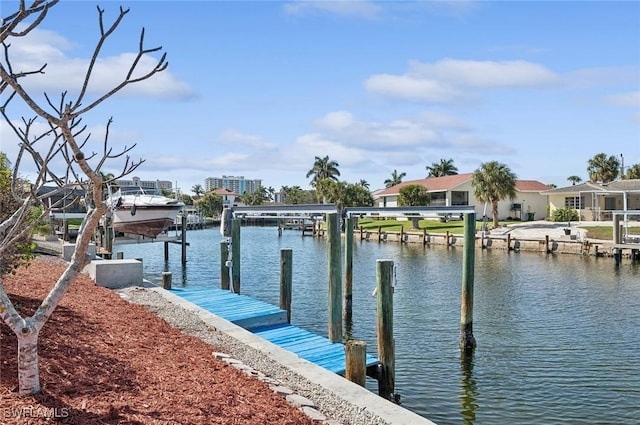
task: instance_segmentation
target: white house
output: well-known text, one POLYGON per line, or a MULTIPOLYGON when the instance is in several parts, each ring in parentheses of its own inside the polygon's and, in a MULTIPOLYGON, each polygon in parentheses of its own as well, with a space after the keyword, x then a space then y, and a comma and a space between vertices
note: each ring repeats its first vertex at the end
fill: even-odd
POLYGON ((611 221, 613 211, 632 210, 640 210, 640 179, 630 179, 628 180, 619 180, 604 184, 586 182, 576 185, 548 190, 542 193, 548 196, 551 213, 558 208, 569 208, 577 210, 581 220, 594 221, 611 221))
MULTIPOLYGON (((377 194, 376 198, 378 207, 397 207, 400 190, 405 186, 418 184, 425 187, 431 198, 430 206, 466 206, 471 205, 475 206, 476 214, 480 216, 484 214, 484 203, 476 200, 473 194, 473 188, 471 184, 473 173, 460 174, 440 177, 431 177, 424 179, 404 182, 386 189, 377 194)), ((532 219, 546 219, 547 196, 543 192, 548 191, 551 187, 534 180, 516 180, 516 198, 512 200, 508 199, 499 202, 499 219, 513 218, 525 220, 532 219)), ((486 215, 491 217, 491 206, 487 205, 486 215)))
POLYGON ((219 188, 207 193, 212 193, 221 197, 222 199, 223 208, 234 207, 232 206, 237 206, 236 198, 238 198, 238 194, 231 190, 223 188, 219 188))

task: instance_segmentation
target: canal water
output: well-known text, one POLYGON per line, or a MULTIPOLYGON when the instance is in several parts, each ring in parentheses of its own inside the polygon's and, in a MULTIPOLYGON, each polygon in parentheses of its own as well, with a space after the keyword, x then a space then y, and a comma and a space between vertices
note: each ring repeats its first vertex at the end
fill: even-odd
MULTIPOLYGON (((354 289, 353 312, 353 337, 367 341, 369 353, 376 355, 376 301, 372 294, 376 280, 376 259, 391 259, 396 267, 394 302, 394 335, 396 343, 396 391, 402 396, 402 406, 440 424, 640 424, 640 265, 626 260, 616 267, 613 259, 588 257, 485 250, 476 250, 474 302, 474 333, 478 346, 471 358, 461 357, 459 347, 462 249, 399 244, 355 241, 353 251, 354 289)), ((280 238, 274 227, 243 227, 241 231, 241 293, 278 305, 280 249, 293 249, 292 323, 321 335, 327 336, 327 297, 328 273, 326 240, 301 236, 299 231, 286 230, 280 238)), ((144 275, 150 280, 160 283, 162 271, 172 271, 174 286, 220 287, 220 232, 216 228, 188 232, 187 265, 182 267, 180 245, 170 245, 170 260, 165 265, 163 243, 116 246, 114 250, 123 252, 126 258, 144 258, 144 275)), ((376 392, 376 382, 370 379, 366 386, 376 392)))

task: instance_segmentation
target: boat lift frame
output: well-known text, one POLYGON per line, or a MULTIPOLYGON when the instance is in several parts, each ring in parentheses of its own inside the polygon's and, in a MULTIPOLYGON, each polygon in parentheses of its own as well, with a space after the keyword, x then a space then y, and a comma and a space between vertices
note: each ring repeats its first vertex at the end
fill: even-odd
MULTIPOLYGON (((344 208, 341 212, 343 217, 407 217, 438 218, 449 215, 457 215, 475 212, 475 206, 437 206, 433 207, 425 206, 415 206, 411 207, 350 207, 344 208)), ((294 204, 296 205, 260 206, 235 206, 229 208, 234 218, 243 218, 247 217, 256 218, 283 218, 306 217, 323 214, 332 213, 339 213, 341 209, 335 204, 294 204)))

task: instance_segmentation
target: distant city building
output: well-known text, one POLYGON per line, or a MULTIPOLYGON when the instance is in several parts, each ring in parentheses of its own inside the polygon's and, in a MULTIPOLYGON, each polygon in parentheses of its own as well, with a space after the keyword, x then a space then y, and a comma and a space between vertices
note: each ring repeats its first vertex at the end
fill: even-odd
POLYGON ((252 193, 262 185, 262 179, 245 179, 244 176, 227 176, 223 175, 222 177, 210 177, 205 179, 205 191, 208 192, 217 189, 226 189, 241 195, 246 192, 252 193))
POLYGON ((120 179, 115 181, 115 184, 121 188, 134 187, 139 187, 143 189, 155 189, 160 190, 165 189, 171 191, 173 190, 171 181, 155 180, 142 180, 138 177, 134 177, 130 180, 120 179))

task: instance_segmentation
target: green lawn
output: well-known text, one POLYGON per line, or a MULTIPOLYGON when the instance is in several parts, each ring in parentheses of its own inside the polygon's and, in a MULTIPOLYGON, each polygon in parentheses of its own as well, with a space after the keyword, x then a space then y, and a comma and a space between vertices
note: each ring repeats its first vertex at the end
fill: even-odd
MULTIPOLYGON (((580 228, 587 230, 587 238, 606 240, 613 240, 613 225, 607 226, 585 226, 580 228)), ((633 235, 640 235, 640 226, 629 226, 629 233, 633 235)))
MULTIPOLYGON (((413 229, 411 221, 400 221, 393 219, 380 219, 364 218, 358 220, 358 226, 364 230, 377 231, 379 227, 384 231, 399 232, 402 228, 406 232, 421 232, 424 228, 429 233, 446 233, 446 231, 455 234, 464 234, 463 220, 453 220, 446 223, 438 220, 425 220, 423 219, 419 221, 419 230, 413 229)), ((580 227, 588 231, 588 238, 596 239, 609 240, 613 239, 613 230, 611 225, 607 226, 592 226, 580 227)), ((640 235, 640 226, 629 227, 629 233, 633 235, 640 235)), ((518 222, 512 222, 500 221, 499 226, 517 223, 518 222)), ((482 224, 481 221, 476 221, 476 228, 480 229, 482 224)), ((492 224, 490 220, 487 225, 491 228, 492 224)))
MULTIPOLYGON (((424 220, 419 220, 419 230, 414 229, 410 220, 404 221, 400 221, 393 219, 378 219, 364 218, 358 220, 358 226, 364 230, 377 231, 379 227, 384 231, 393 231, 398 232, 402 229, 407 232, 421 232, 424 228, 429 233, 446 233, 446 231, 456 234, 464 234, 463 220, 453 220, 446 223, 436 219, 424 220)), ((482 223, 480 221, 476 222, 476 229, 481 229, 482 223)), ((500 222, 501 226, 506 222, 500 222)), ((487 225, 491 226, 490 221, 487 225)))

